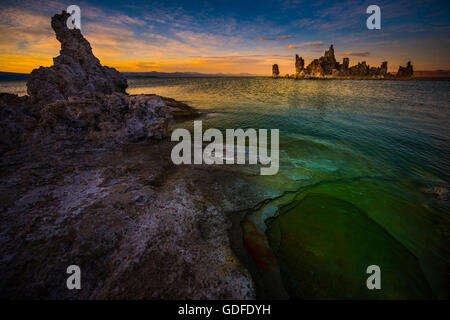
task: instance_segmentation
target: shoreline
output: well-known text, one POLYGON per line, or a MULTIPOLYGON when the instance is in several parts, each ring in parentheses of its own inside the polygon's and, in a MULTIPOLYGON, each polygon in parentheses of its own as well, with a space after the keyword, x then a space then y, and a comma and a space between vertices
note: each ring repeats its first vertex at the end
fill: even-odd
POLYGON ((385 78, 363 77, 333 77, 331 76, 319 77, 297 78, 289 76, 290 77, 277 77, 267 76, 265 77, 277 80, 281 79, 296 80, 359 80, 363 80, 386 81, 450 81, 450 77, 441 78, 433 77, 420 77, 400 78, 393 77, 391 78, 385 78))
POLYGON ((3 230, 1 255, 8 258, 2 262, 2 296, 12 298, 32 298, 59 299, 63 298, 90 299, 132 298, 189 299, 255 299, 255 293, 251 276, 238 259, 231 246, 231 212, 246 211, 264 199, 264 194, 232 168, 206 165, 174 166, 170 160, 170 153, 174 143, 165 139, 155 142, 97 149, 80 146, 55 152, 53 146, 13 151, 0 157, 2 171, 1 186, 3 230), (78 264, 85 274, 83 291, 77 294, 57 285, 64 282, 65 273, 58 271, 71 264, 78 264), (32 277, 22 278, 25 268, 32 277), (138 285, 134 279, 141 279, 138 285))

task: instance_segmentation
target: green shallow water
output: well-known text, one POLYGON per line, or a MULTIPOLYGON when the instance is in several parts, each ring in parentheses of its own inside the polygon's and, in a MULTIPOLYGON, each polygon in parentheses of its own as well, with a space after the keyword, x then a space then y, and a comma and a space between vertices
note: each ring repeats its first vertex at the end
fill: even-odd
POLYGON ((431 290, 423 274, 416 257, 375 222, 363 211, 351 203, 325 194, 309 193, 305 196, 292 202, 288 207, 281 210, 280 215, 271 222, 267 234, 273 249, 279 261, 286 288, 293 298, 341 299, 346 298, 391 299, 403 298, 410 299, 423 299, 432 298, 431 290), (382 271, 382 290, 366 290, 366 268, 374 264, 378 265, 382 271))
MULTIPOLYGON (((242 174, 254 183, 265 188, 272 197, 260 207, 249 212, 247 217, 268 240, 279 262, 282 281, 292 297, 309 298, 450 298, 450 202, 438 199, 432 188, 450 188, 450 81, 296 81, 284 79, 275 80, 267 78, 133 78, 129 80, 129 94, 154 93, 184 101, 206 113, 203 122, 203 129, 252 128, 280 129, 280 172, 274 176, 254 175, 243 169, 242 174), (365 286, 367 265, 375 264, 381 267, 382 291, 368 291, 365 286)), ((20 93, 20 85, 14 84, 10 89, 20 93)), ((192 120, 180 125, 192 129, 192 120)))
MULTIPOLYGON (((185 101, 208 113, 203 120, 203 128, 280 128, 280 172, 275 176, 245 175, 253 182, 267 189, 273 198, 247 216, 262 234, 266 234, 279 263, 284 286, 291 296, 297 298, 382 298, 386 299, 450 297, 450 213, 448 201, 437 200, 432 188, 437 186, 448 188, 450 179, 450 81, 306 81, 276 80, 261 78, 204 78, 200 79, 130 79, 130 93, 156 93, 185 101), (365 285, 367 265, 379 265, 382 273, 382 290, 368 291, 365 285)), ((181 125, 192 129, 192 121, 181 125)))

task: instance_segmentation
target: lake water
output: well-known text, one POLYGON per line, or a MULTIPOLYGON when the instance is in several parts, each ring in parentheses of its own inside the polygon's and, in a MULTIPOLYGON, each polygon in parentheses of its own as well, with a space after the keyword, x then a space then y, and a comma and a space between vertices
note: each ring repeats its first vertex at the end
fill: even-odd
MULTIPOLYGON (((291 290, 293 297, 326 298, 331 297, 354 298, 450 297, 450 205, 438 196, 439 190, 449 189, 450 180, 450 81, 343 81, 271 79, 267 78, 133 78, 128 80, 130 94, 153 93, 183 101, 205 112, 202 128, 263 128, 280 130, 280 172, 275 176, 248 176, 255 183, 268 189, 273 195, 272 199, 248 214, 248 219, 261 233, 265 234, 279 261, 283 281, 293 283, 291 290), (371 264, 380 266, 382 274, 383 294, 374 293, 365 289, 366 267, 371 264), (319 280, 313 280, 315 272, 321 275, 319 280), (343 279, 337 284, 331 285, 335 278, 343 279), (342 291, 342 282, 346 290, 342 291)), ((24 82, 0 83, 0 90, 24 94, 24 82)), ((185 126, 191 128, 193 122, 185 122, 185 126)))

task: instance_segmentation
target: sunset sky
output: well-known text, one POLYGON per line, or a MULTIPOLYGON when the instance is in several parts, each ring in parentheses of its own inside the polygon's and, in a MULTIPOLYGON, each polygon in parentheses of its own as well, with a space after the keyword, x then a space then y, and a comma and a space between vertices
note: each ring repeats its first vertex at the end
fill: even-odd
POLYGON ((115 67, 120 71, 143 71, 221 73, 247 73, 263 75, 271 73, 271 64, 278 63, 282 74, 294 72, 294 56, 299 53, 308 63, 321 55, 330 44, 334 44, 337 59, 341 60, 345 56, 350 57, 350 64, 365 60, 371 65, 378 65, 385 60, 389 61, 389 71, 396 71, 399 64, 405 65, 408 60, 412 61, 416 70, 450 69, 450 1, 405 0, 397 1, 309 1, 305 0, 247 1, 120 1, 10 1, 0 0, 0 71, 27 73, 40 66, 52 66, 52 57, 59 55, 59 45, 50 26, 50 17, 74 3, 81 8, 82 32, 91 44, 94 53, 104 64, 115 67), (366 25, 366 7, 375 3, 381 7, 381 30, 367 30, 366 25))

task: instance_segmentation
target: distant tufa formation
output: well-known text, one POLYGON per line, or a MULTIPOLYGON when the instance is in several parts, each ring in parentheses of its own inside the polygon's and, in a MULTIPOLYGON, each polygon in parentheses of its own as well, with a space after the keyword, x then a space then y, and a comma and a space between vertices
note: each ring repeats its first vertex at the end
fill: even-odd
MULTIPOLYGON (((295 67, 296 73, 291 75, 286 74, 285 78, 304 79, 330 78, 341 79, 381 79, 404 78, 411 78, 413 75, 413 67, 410 61, 405 68, 400 66, 397 74, 395 76, 387 72, 387 61, 382 62, 381 67, 371 67, 364 61, 350 67, 348 57, 343 58, 343 63, 337 62, 335 58, 333 45, 331 45, 329 49, 325 51, 325 55, 318 59, 314 59, 309 65, 305 67, 305 60, 297 55, 295 57, 295 67)), ((272 78, 279 78, 279 68, 277 64, 274 64, 272 68, 272 78)))
POLYGON ((411 77, 413 74, 413 67, 410 61, 409 60, 406 67, 404 67, 400 66, 399 68, 396 76, 399 77, 411 77))
POLYGON ((279 68, 277 64, 274 64, 272 67, 272 75, 275 79, 276 78, 279 76, 279 68))

